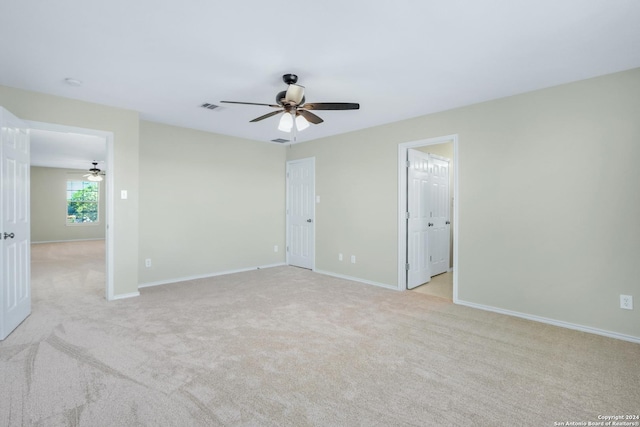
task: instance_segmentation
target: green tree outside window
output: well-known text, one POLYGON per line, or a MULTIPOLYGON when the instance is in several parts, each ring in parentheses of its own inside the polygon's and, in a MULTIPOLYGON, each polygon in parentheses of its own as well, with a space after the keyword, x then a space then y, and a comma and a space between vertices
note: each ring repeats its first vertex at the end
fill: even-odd
POLYGON ((99 182, 81 181, 73 181, 69 180, 67 183, 67 224, 90 223, 98 222, 99 218, 98 214, 99 194, 99 182))

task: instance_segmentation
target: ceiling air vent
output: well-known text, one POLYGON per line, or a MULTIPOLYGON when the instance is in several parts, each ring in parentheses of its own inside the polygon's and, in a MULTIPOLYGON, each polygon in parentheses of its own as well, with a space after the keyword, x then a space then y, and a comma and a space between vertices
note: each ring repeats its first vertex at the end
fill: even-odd
POLYGON ((279 138, 271 140, 272 142, 279 143, 285 143, 290 142, 290 140, 279 138))
POLYGON ((203 108, 210 109, 208 110, 213 110, 217 108, 219 108, 219 106, 214 104, 208 103, 204 103, 200 106, 203 108))

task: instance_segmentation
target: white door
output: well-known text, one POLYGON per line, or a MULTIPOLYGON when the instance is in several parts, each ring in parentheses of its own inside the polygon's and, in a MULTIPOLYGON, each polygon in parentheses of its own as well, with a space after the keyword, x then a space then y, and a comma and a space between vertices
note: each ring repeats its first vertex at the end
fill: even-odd
POLYGON ((314 269, 315 229, 315 162, 313 158, 287 162, 287 264, 310 269, 314 269))
POLYGON ((6 110, 0 107, 0 176, 2 183, 2 190, 0 194, 0 256, 2 264, 0 302, 0 340, 4 339, 31 313, 30 274, 30 266, 29 181, 30 173, 29 134, 25 124, 6 110))
POLYGON ((429 223, 434 224, 429 229, 429 252, 431 277, 443 273, 449 270, 450 248, 450 218, 449 177, 449 160, 442 157, 430 154, 429 159, 430 187, 430 201, 429 205, 430 217, 429 223))
POLYGON ((407 281, 407 288, 412 289, 429 281, 431 276, 429 258, 429 205, 429 155, 413 149, 408 149, 407 186, 407 262, 408 266, 407 281))

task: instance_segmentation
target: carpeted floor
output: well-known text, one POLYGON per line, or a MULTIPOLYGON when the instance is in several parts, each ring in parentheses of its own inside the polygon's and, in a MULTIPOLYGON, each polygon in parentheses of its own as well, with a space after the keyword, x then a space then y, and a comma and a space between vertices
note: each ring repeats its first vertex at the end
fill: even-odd
POLYGON ((453 301, 453 272, 446 272, 435 276, 433 276, 429 282, 412 289, 412 291, 442 298, 453 301))
POLYGON ((325 276, 298 268, 282 267, 142 289, 141 297, 111 302, 104 301, 104 254, 97 243, 37 245, 33 247, 33 314, 0 345, 0 426, 552 426, 556 423, 599 421, 598 416, 640 413, 640 345, 459 306, 416 292, 398 292, 325 276))

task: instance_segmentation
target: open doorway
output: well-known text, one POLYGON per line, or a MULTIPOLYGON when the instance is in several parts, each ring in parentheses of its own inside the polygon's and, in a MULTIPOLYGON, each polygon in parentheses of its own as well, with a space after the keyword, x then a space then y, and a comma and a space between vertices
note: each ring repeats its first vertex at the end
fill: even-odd
POLYGON ((75 271, 90 286, 98 287, 90 291, 105 295, 107 300, 113 299, 113 257, 112 248, 113 230, 109 225, 113 214, 113 153, 113 135, 109 132, 38 122, 27 122, 31 136, 31 200, 32 270, 34 274, 41 270, 54 267, 51 272, 75 271), (92 168, 101 170, 91 173, 92 168))
POLYGON ((398 193, 398 290, 415 288, 422 292, 457 301, 457 238, 458 214, 457 195, 458 157, 457 134, 399 144, 398 159, 398 193), (429 185, 430 180, 434 182, 434 177, 441 180, 440 184, 446 184, 446 194, 438 203, 435 197, 425 196, 423 201, 416 202, 429 204, 429 208, 417 215, 415 210, 416 200, 415 192, 419 190, 415 183, 424 181, 422 185, 429 185), (424 162, 424 175, 412 176, 411 162, 408 162, 410 155, 414 161, 424 162), (439 169, 446 170, 446 178, 431 176, 438 168, 438 164, 444 165, 439 169), (436 203, 442 205, 441 213, 437 213, 436 203), (419 238, 420 243, 416 244, 416 236, 425 236, 419 238), (441 248, 438 254, 439 247, 446 247, 446 255, 441 248))

